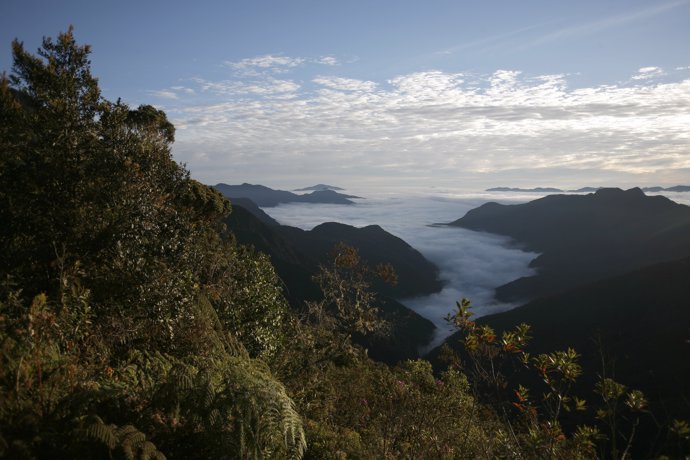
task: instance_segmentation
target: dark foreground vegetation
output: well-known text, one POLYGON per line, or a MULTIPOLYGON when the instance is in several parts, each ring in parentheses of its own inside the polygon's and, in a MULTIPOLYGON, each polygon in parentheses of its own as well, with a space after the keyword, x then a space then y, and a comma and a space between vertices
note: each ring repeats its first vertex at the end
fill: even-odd
POLYGON ((131 107, 102 99, 96 79, 89 72, 88 47, 77 45, 71 31, 46 40, 36 56, 14 42, 14 67, 0 82, 0 432, 0 458, 51 458, 204 458, 369 458, 373 459, 496 458, 627 458, 640 442, 650 454, 679 456, 687 447, 690 428, 683 420, 659 421, 662 442, 650 443, 636 435, 637 420, 646 414, 645 396, 608 378, 596 381, 597 401, 585 402, 569 393, 581 370, 574 350, 527 356, 529 328, 521 325, 501 336, 470 321, 467 302, 449 320, 462 330, 465 355, 449 353, 447 370, 435 374, 427 360, 411 360, 392 366, 372 361, 364 349, 352 344, 353 335, 387 334, 370 287, 376 278, 394 283, 395 275, 387 265, 367 266, 353 247, 338 244, 315 278, 322 296, 290 307, 269 258, 237 243, 223 223, 231 211, 230 203, 214 190, 191 179, 187 171, 170 158, 175 129, 162 112, 150 106, 131 107), (597 407, 596 416, 567 431, 560 422, 567 410, 578 411, 589 405, 597 407), (539 386, 530 390, 511 381, 507 370, 515 364, 540 376, 539 386))

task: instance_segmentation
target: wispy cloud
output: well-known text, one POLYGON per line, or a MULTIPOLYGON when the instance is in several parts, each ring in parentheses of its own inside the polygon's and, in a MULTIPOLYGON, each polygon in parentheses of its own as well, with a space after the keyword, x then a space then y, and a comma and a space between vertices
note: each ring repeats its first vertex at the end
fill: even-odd
POLYGON ((364 81, 355 79, 327 76, 319 76, 313 80, 313 82, 331 89, 346 91, 361 91, 368 92, 372 91, 376 88, 377 84, 371 81, 364 81))
POLYGON ((233 97, 251 94, 263 96, 268 96, 278 94, 296 92, 300 87, 300 85, 290 80, 285 80, 269 77, 264 79, 249 81, 228 80, 214 81, 209 81, 199 78, 194 79, 202 92, 210 92, 216 95, 233 97))
POLYGON ((225 65, 236 72, 243 74, 255 75, 261 72, 280 73, 284 73, 291 69, 303 65, 306 59, 301 58, 295 58, 286 56, 266 55, 243 59, 239 61, 226 61, 225 65))
POLYGON ((333 67, 340 65, 340 61, 334 56, 327 55, 315 58, 293 57, 282 55, 275 55, 269 54, 242 59, 238 61, 225 61, 224 65, 229 68, 238 76, 253 77, 275 74, 283 74, 291 71, 308 64, 314 64, 333 67))
POLYGON ((477 49, 484 49, 505 43, 508 39, 512 39, 525 33, 537 29, 542 28, 544 24, 539 25, 532 25, 503 33, 493 35, 480 38, 475 40, 471 40, 461 43, 455 45, 436 52, 437 55, 450 55, 461 51, 477 49))
POLYGON ((332 56, 324 56, 315 60, 316 63, 324 65, 332 66, 336 66, 340 64, 339 60, 336 58, 332 56))
POLYGON ((639 69, 637 74, 632 77, 633 80, 648 80, 654 78, 660 77, 666 75, 662 68, 658 67, 651 66, 647 67, 643 67, 639 69))
POLYGON ((154 97, 164 99, 178 99, 178 95, 175 91, 169 90, 151 90, 146 93, 154 97))
POLYGON ((632 12, 613 16, 588 22, 567 27, 560 28, 556 31, 543 35, 527 43, 527 47, 540 45, 568 37, 586 35, 621 26, 630 23, 643 20, 669 11, 682 6, 690 4, 690 0, 678 0, 657 5, 632 12))
POLYGON ((175 100, 180 99, 181 96, 191 96, 195 95, 195 91, 193 88, 182 86, 173 86, 168 88, 160 90, 153 90, 147 91, 147 95, 148 94, 156 98, 171 100, 175 100))

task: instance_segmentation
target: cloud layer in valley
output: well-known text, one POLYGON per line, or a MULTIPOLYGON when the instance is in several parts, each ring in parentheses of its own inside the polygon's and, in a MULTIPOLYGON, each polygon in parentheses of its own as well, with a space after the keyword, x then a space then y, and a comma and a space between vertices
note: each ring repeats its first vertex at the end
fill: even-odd
MULTIPOLYGON (((228 79, 211 81, 200 77, 179 86, 152 91, 178 128, 178 141, 173 151, 178 159, 186 163, 197 177, 210 182, 236 179, 269 181, 310 176, 394 181, 400 178, 450 180, 459 175, 515 173, 517 177, 527 171, 553 172, 551 176, 583 174, 596 170, 644 184, 647 177, 672 182, 690 170, 690 71, 682 67, 670 70, 649 66, 632 71, 628 81, 591 87, 569 88, 568 75, 525 75, 515 70, 498 70, 490 74, 458 73, 430 70, 395 76, 383 82, 344 77, 348 65, 331 56, 308 58, 266 55, 227 63, 228 79)), ((578 183, 588 182, 580 176, 578 183)))
MULTIPOLYGON (((446 282, 444 289, 437 294, 413 299, 403 299, 403 303, 429 319, 438 327, 435 344, 452 333, 443 318, 454 309, 455 302, 464 297, 471 299, 477 314, 482 315, 511 308, 518 305, 498 303, 494 298, 494 288, 532 272, 528 263, 537 255, 522 250, 503 237, 458 228, 432 227, 430 223, 449 222, 461 217, 469 210, 487 201, 488 196, 477 195, 462 197, 422 197, 370 198, 360 201, 354 206, 302 204, 291 204, 265 210, 281 223, 309 229, 325 221, 337 221, 360 227, 365 225, 378 224, 391 233, 402 238, 439 267, 442 277, 446 282)), ((524 201, 524 197, 506 195, 502 201, 506 203, 524 201)))

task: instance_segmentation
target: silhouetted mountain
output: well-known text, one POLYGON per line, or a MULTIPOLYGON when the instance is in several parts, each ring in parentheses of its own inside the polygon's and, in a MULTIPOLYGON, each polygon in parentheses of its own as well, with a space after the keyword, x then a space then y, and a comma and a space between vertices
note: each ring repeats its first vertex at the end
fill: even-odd
MULTIPOLYGON (((656 419, 644 418, 637 431, 642 439, 654 440, 658 433, 658 423, 666 423, 675 418, 690 418, 690 390, 687 384, 690 379, 690 362, 687 358, 690 346, 690 257, 651 266, 621 275, 591 283, 551 296, 541 298, 509 311, 477 318, 477 324, 490 326, 499 334, 523 323, 530 324, 532 337, 525 350, 532 356, 572 348, 580 355, 578 361, 583 370, 573 389, 573 394, 586 399, 591 411, 601 404, 601 397, 593 393, 595 383, 602 377, 612 378, 629 388, 643 390, 656 419)), ((534 395, 547 388, 534 370, 519 368, 512 378, 511 386, 526 385, 534 395)), ((458 332, 445 341, 465 357, 458 332)), ((431 351, 426 357, 441 368, 440 347, 431 351)), ((571 414, 573 418, 563 420, 570 430, 583 421, 577 414, 571 414)), ((651 444, 637 446, 635 457, 647 458, 646 453, 651 444)), ((584 418, 595 416, 591 413, 584 418)))
POLYGON ((526 189, 522 188, 502 187, 495 187, 493 188, 486 189, 486 191, 493 192, 527 192, 529 193, 533 192, 542 193, 554 193, 563 192, 563 190, 557 188, 553 188, 545 187, 547 188, 539 187, 526 189))
MULTIPOLYGON (((491 192, 527 192, 550 193, 554 193, 567 192, 557 188, 544 187, 528 188, 500 187, 485 189, 491 192)), ((690 192, 690 186, 682 185, 676 185, 678 186, 668 187, 665 188, 660 186, 646 187, 642 187, 641 191, 648 192, 652 192, 654 193, 666 191, 677 192, 690 192)), ((575 189, 566 191, 576 193, 594 192, 605 187, 595 187, 588 186, 575 189)))
POLYGON ((303 254, 307 254, 316 259, 321 263, 327 262, 328 256, 334 245, 341 241, 359 249, 360 255, 371 265, 382 263, 390 263, 395 269, 398 276, 397 286, 382 285, 378 287, 379 291, 387 295, 399 298, 416 296, 441 291, 442 285, 438 278, 438 269, 415 249, 401 239, 387 232, 377 225, 372 225, 361 228, 334 222, 330 222, 319 225, 310 231, 305 231, 290 227, 284 227, 285 234, 303 254))
POLYGON ((332 190, 326 190, 322 191, 315 191, 309 194, 299 195, 297 202, 318 203, 343 204, 355 204, 349 199, 361 199, 361 197, 350 195, 341 194, 332 190))
POLYGON ((318 184, 316 185, 299 189, 295 189, 294 191, 324 191, 326 190, 341 191, 345 189, 339 187, 323 184, 318 184))
POLYGON ((258 250, 269 255, 275 268, 285 285, 285 295, 295 308, 302 308, 304 301, 315 300, 320 297, 319 287, 311 279, 319 271, 319 265, 327 263, 331 251, 336 243, 343 242, 358 249, 361 257, 371 265, 387 261, 394 267, 398 275, 398 285, 375 284, 373 288, 379 293, 379 304, 386 318, 394 325, 389 338, 364 339, 360 337, 356 339, 368 348, 370 356, 376 359, 392 362, 417 356, 417 349, 430 341, 435 325, 393 299, 397 298, 434 293, 441 289, 442 285, 438 278, 438 269, 418 252, 402 240, 386 232, 378 226, 359 228, 337 223, 322 224, 310 231, 279 225, 267 225, 236 201, 231 214, 225 221, 240 243, 252 245, 258 250))
POLYGON ((604 187, 592 187, 586 186, 588 187, 583 187, 578 189, 572 190, 568 190, 568 192, 581 193, 585 193, 585 192, 589 193, 598 191, 599 190, 604 187))
POLYGON ((642 389, 653 400, 662 401, 668 411, 680 411, 687 416, 690 408, 680 397, 689 397, 690 363, 688 359, 690 330, 690 257, 660 264, 580 287, 555 296, 542 298, 510 311, 480 318, 479 323, 488 324, 498 330, 507 330, 522 322, 531 324, 533 338, 528 349, 532 353, 541 353, 573 347, 582 355, 582 363, 590 380, 601 371, 602 352, 609 368, 605 372, 630 387, 642 389))
POLYGON ((239 185, 231 185, 220 183, 213 187, 229 199, 244 198, 249 199, 259 206, 264 207, 271 207, 283 203, 305 202, 310 203, 349 204, 355 204, 348 198, 360 198, 355 196, 340 194, 332 190, 316 191, 309 194, 301 195, 295 194, 291 192, 271 189, 262 185, 255 185, 246 183, 239 185))
POLYGON ((281 225, 269 215, 265 212, 257 205, 251 200, 247 198, 232 198, 230 200, 232 205, 240 207, 249 212, 254 216, 264 223, 270 226, 276 226, 281 225))
POLYGON ((539 272, 535 276, 518 279, 497 289, 499 299, 515 301, 532 299, 594 280, 619 274, 648 265, 690 255, 690 208, 676 203, 662 196, 647 196, 638 188, 625 191, 618 189, 602 189, 593 194, 584 195, 552 195, 523 204, 511 205, 488 203, 470 211, 462 218, 450 224, 470 229, 509 236, 527 249, 542 253, 530 264, 539 272))
POLYGON ((682 185, 676 185, 678 186, 669 187, 665 189, 665 191, 682 192, 690 192, 690 186, 682 185))

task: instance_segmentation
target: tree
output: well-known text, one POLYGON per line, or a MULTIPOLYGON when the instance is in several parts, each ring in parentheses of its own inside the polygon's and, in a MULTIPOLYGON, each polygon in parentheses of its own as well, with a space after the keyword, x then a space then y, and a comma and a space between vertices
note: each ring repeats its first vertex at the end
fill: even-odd
POLYGON ((267 357, 279 347, 286 304, 268 260, 238 246, 221 223, 231 206, 218 192, 196 181, 170 155, 175 130, 163 112, 145 104, 136 109, 103 98, 89 67, 89 47, 76 44, 72 28, 55 39, 45 38, 37 55, 29 54, 17 40, 13 44, 13 74, 0 77, 0 202, 0 317, 0 454, 19 458, 44 457, 159 456, 160 451, 181 451, 183 443, 195 456, 226 456, 301 457, 305 444, 301 420, 284 388, 257 357, 267 357), (197 412, 184 404, 201 401, 206 394, 210 399, 197 412), (167 417, 178 410, 180 417, 167 417))
POLYGON ((242 334, 254 355, 276 346, 277 333, 285 304, 276 287, 269 296, 269 285, 276 282, 272 267, 255 256, 244 253, 224 231, 220 220, 230 212, 230 204, 216 191, 191 179, 188 172, 172 159, 170 149, 175 130, 163 112, 145 104, 133 110, 120 101, 114 103, 104 100, 89 67, 90 47, 77 45, 71 28, 55 40, 45 38, 37 57, 26 52, 20 42, 13 42, 14 63, 12 75, 1 84, 2 118, 9 123, 3 130, 2 169, 0 173, 0 215, 7 224, 0 231, 0 249, 3 253, 0 277, 20 284, 26 301, 43 291, 51 296, 59 292, 61 275, 72 272, 92 293, 93 308, 117 332, 118 340, 127 344, 154 340, 171 351, 186 342, 202 348, 205 340, 196 324, 204 314, 196 310, 207 300, 222 314, 217 318, 242 334), (272 344, 264 332, 257 331, 269 323, 275 332, 272 344), (246 291, 268 293, 261 298, 248 299, 246 291), (245 289, 257 281, 262 288, 245 289), (255 331, 259 342, 250 344, 255 331))

